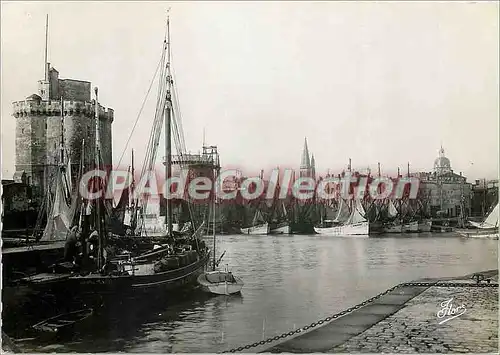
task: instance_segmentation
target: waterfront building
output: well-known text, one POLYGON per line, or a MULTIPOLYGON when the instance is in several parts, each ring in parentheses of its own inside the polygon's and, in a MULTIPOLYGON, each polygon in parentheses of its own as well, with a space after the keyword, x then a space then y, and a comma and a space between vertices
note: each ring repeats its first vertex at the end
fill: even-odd
POLYGON ((481 219, 486 216, 491 209, 498 203, 498 179, 491 180, 483 179, 477 179, 472 186, 471 212, 471 216, 481 219))
POLYGON ((411 175, 420 179, 420 187, 419 196, 426 207, 426 212, 434 217, 440 217, 455 218, 461 216, 470 216, 472 190, 471 185, 461 173, 457 174, 452 170, 450 159, 446 157, 442 146, 437 157, 434 162, 434 168, 432 172, 422 172, 411 175))

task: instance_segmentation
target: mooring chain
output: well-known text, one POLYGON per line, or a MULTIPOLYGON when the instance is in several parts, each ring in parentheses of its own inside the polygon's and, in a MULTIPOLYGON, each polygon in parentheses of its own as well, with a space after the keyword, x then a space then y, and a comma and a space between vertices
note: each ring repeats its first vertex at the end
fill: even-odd
POLYGON ((223 353, 233 353, 238 352, 274 342, 279 340, 284 339, 311 329, 345 315, 363 307, 383 296, 399 288, 404 287, 477 287, 481 288, 486 287, 494 287, 498 288, 499 284, 497 283, 490 283, 490 280, 484 280, 488 283, 461 283, 431 282, 415 282, 401 283, 377 295, 343 311, 320 320, 298 329, 257 342, 222 352, 223 353))

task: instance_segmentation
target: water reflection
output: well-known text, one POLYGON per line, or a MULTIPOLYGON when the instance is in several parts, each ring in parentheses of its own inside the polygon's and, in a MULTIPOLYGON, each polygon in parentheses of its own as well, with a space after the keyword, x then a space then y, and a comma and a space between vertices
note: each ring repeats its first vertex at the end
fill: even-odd
POLYGON ((155 303, 139 299, 128 305, 116 304, 93 320, 94 328, 91 333, 84 334, 66 343, 41 345, 38 340, 24 341, 21 347, 28 351, 67 351, 90 352, 108 351, 145 352, 216 352, 262 340, 263 333, 268 337, 300 327, 360 302, 398 283, 425 277, 458 276, 482 270, 497 268, 497 241, 420 236, 409 238, 395 236, 375 238, 337 238, 321 236, 296 236, 218 236, 217 257, 226 251, 223 261, 236 275, 241 276, 245 284, 241 296, 211 296, 202 292, 190 292, 174 302, 171 295, 163 295, 163 302, 155 303))

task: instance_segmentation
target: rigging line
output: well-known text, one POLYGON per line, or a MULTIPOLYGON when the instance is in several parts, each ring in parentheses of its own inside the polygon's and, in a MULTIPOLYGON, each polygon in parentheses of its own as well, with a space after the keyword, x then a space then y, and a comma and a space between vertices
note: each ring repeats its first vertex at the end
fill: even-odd
POLYGON ((186 152, 186 147, 184 134, 182 122, 182 118, 180 108, 176 86, 174 86, 174 94, 173 96, 176 107, 176 113, 177 117, 176 122, 177 133, 179 136, 179 140, 181 152, 184 153, 186 152))
POLYGON ((119 161, 118 166, 120 165, 124 155, 126 151, 132 135, 135 129, 141 114, 143 110, 148 97, 154 82, 161 64, 161 58, 158 64, 153 77, 152 79, 145 98, 142 104, 138 114, 131 132, 130 133, 119 161))
POLYGON ((174 83, 173 88, 173 94, 176 106, 176 108, 178 111, 179 123, 182 142, 182 146, 184 151, 186 150, 183 127, 182 122, 182 116, 180 102, 179 96, 176 83, 177 81, 174 69, 174 64, 173 66, 174 60, 173 53, 171 53, 171 72, 173 83, 174 83))

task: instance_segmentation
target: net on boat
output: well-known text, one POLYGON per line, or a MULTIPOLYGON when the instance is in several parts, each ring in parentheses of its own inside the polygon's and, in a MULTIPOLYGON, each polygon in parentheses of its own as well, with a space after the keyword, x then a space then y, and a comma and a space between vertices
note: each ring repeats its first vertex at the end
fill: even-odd
POLYGON ((70 229, 74 218, 77 202, 75 198, 71 199, 70 191, 66 191, 70 185, 70 179, 68 182, 68 177, 64 171, 59 170, 56 180, 55 196, 51 211, 43 234, 40 240, 43 241, 64 241, 70 229), (66 196, 70 196, 69 202, 66 196))

